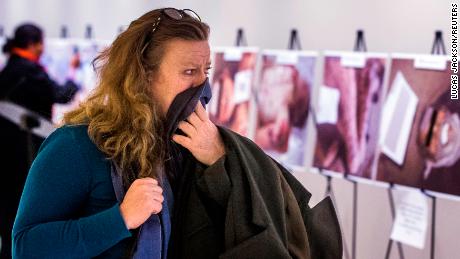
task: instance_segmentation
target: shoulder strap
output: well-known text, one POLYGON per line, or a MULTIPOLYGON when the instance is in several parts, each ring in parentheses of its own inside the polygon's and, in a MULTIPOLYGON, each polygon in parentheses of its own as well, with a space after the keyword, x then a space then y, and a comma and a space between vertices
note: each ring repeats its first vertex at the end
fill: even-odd
POLYGON ((125 193, 122 180, 120 168, 112 161, 111 164, 111 174, 112 182, 117 200, 120 204, 122 202, 124 197, 125 193))

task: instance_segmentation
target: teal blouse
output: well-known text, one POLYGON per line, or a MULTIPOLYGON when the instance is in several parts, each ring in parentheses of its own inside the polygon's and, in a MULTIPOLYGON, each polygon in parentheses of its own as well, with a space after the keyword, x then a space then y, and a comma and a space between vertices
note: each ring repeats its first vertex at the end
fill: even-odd
POLYGON ((89 138, 86 126, 65 126, 58 129, 47 138, 41 147, 38 155, 31 167, 24 189, 13 229, 13 258, 90 258, 94 257, 109 258, 119 258, 124 254, 128 244, 128 239, 131 235, 127 228, 121 215, 114 191, 111 178, 111 163, 89 138))

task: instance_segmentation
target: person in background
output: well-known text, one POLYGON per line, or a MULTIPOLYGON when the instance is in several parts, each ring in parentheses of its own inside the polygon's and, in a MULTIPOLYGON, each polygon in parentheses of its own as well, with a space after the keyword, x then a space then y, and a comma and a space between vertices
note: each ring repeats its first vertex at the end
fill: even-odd
POLYGON ((70 65, 69 80, 63 85, 59 85, 49 77, 44 68, 40 65, 39 61, 44 49, 43 32, 38 26, 31 24, 23 24, 16 28, 13 38, 8 38, 2 50, 8 57, 7 64, 0 73, 0 126, 1 142, 0 149, 1 153, 0 160, 1 167, 0 174, 0 225, 1 247, 0 258, 6 258, 11 257, 11 231, 29 166, 44 138, 26 132, 22 126, 7 118, 16 116, 4 106, 16 107, 17 115, 22 116, 24 112, 38 115, 34 117, 47 121, 51 120, 52 104, 57 103, 67 103, 73 98, 79 87, 72 79, 79 62, 78 57, 73 58, 70 65))
POLYGON ((41 115, 47 119, 51 119, 52 105, 56 103, 66 103, 70 101, 78 90, 79 86, 72 80, 80 62, 77 54, 70 62, 70 67, 67 81, 64 85, 60 85, 50 78, 44 68, 40 65, 39 61, 44 49, 44 36, 43 32, 38 26, 31 24, 23 24, 16 28, 14 38, 9 38, 3 48, 3 52, 9 56, 6 66, 0 73, 0 100, 6 100, 15 103, 41 115))

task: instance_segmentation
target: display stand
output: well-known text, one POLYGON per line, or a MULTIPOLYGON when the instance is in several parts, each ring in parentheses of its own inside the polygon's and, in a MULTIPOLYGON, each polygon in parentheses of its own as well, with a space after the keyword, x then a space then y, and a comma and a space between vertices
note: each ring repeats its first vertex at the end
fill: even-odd
POLYGON ((356 249, 357 229, 357 204, 358 186, 358 182, 355 180, 350 178, 348 170, 344 174, 344 179, 349 182, 352 183, 353 187, 353 196, 352 194, 353 199, 352 210, 353 208, 352 221, 352 258, 355 259, 356 257, 356 249))
MULTIPOLYGON (((436 225, 436 196, 433 195, 427 192, 425 189, 421 188, 420 190, 426 197, 430 198, 432 202, 431 211, 432 212, 431 219, 431 227, 430 248, 430 259, 435 259, 435 247, 436 225)), ((444 43, 442 37, 442 31, 436 31, 431 53, 433 55, 445 55, 446 53, 444 43)), ((392 216, 395 220, 395 207, 392 192, 394 185, 393 183, 390 183, 390 187, 388 189, 389 198, 390 202, 392 216)), ((385 259, 389 258, 392 246, 393 240, 390 239, 388 243, 385 259)), ((404 259, 404 255, 401 243, 397 241, 398 249, 400 258, 404 259)))
MULTIPOLYGON (((401 243, 397 241, 393 241, 390 236, 388 241, 387 246, 385 257, 385 259, 389 259, 391 251, 392 250, 393 242, 396 242, 396 244, 398 248, 399 257, 400 259, 404 259, 404 252, 401 243)), ((390 206, 391 214, 393 222, 394 222, 396 215, 394 199, 393 194, 394 184, 390 182, 388 189, 387 189, 390 206)))
POLYGON ((118 34, 121 34, 125 29, 125 27, 123 26, 119 26, 118 29, 118 34))
POLYGON ((63 25, 64 26, 61 26, 60 36, 63 40, 64 39, 68 38, 68 31, 67 26, 63 25))
POLYGON ((431 228, 430 247, 430 259, 434 259, 435 257, 435 244, 436 224, 436 198, 437 200, 436 196, 433 195, 428 193, 425 189, 421 189, 422 193, 431 199, 432 203, 431 210, 432 213, 431 218, 431 228))
POLYGON ((357 30, 356 34, 356 38, 355 42, 354 51, 358 51, 367 52, 367 48, 364 37, 364 31, 362 30, 357 30))
POLYGON ((87 25, 86 27, 85 34, 85 39, 92 39, 93 37, 93 30, 91 25, 87 25))
MULTIPOLYGON (((430 258, 433 259, 435 258, 435 247, 436 225, 436 211, 437 207, 436 205, 437 197, 429 193, 424 189, 422 188, 421 190, 424 195, 431 199, 432 203, 431 209, 432 213, 431 218, 431 226, 430 249, 430 258)), ((442 31, 436 31, 431 54, 434 55, 446 55, 446 51, 442 36, 442 31)))
MULTIPOLYGON (((349 182, 353 184, 352 205, 352 234, 351 257, 352 259, 356 258, 357 229, 357 208, 358 204, 357 200, 358 190, 358 185, 357 181, 349 177, 350 175, 350 170, 347 168, 344 173, 344 179, 349 182)), ((363 30, 358 30, 356 36, 354 50, 356 52, 366 52, 367 50, 363 30)), ((319 173, 326 178, 326 187, 325 194, 330 195, 335 204, 335 198, 332 186, 332 176, 328 174, 324 173, 323 169, 319 167, 319 173)), ((310 109, 314 123, 318 130, 318 125, 315 113, 311 106, 310 109)), ((343 238, 344 242, 345 257, 350 259, 350 256, 346 245, 345 238, 343 238)))
POLYGON ((444 43, 442 36, 442 31, 435 31, 435 37, 432 48, 431 54, 436 55, 446 55, 446 51, 444 43))
POLYGON ((291 50, 300 50, 302 49, 299 38, 298 39, 298 34, 296 29, 292 29, 290 35, 288 46, 288 49, 291 50))
MULTIPOLYGON (((353 203, 352 208, 353 206, 352 221, 352 245, 351 258, 354 259, 356 258, 356 240, 357 218, 357 182, 347 177, 346 173, 344 179, 348 181, 353 183, 353 203)), ((329 195, 334 204, 337 204, 335 197, 334 191, 332 185, 332 180, 333 176, 325 172, 323 168, 318 167, 318 171, 321 176, 325 177, 326 181, 325 196, 329 195)), ((309 113, 315 126, 316 130, 318 130, 318 123, 316 117, 316 112, 314 108, 310 105, 309 109, 309 113)), ((346 259, 350 259, 350 252, 349 252, 345 236, 342 237, 343 242, 344 256, 346 259)))
POLYGON ((237 31, 237 35, 236 39, 235 46, 239 47, 243 46, 247 46, 247 43, 246 38, 244 34, 244 32, 242 28, 239 28, 237 31))

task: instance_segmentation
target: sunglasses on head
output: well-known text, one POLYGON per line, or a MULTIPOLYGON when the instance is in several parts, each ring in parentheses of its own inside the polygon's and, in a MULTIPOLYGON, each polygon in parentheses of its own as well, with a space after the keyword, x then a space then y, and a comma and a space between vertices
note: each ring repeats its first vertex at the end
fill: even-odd
POLYGON ((184 18, 185 17, 191 17, 201 22, 201 19, 197 13, 190 9, 181 9, 181 10, 173 8, 164 8, 163 10, 162 8, 160 15, 154 23, 153 22, 153 27, 150 33, 149 32, 150 37, 149 37, 141 51, 141 54, 144 54, 144 52, 149 45, 151 37, 160 24, 161 21, 163 17, 165 17, 178 21, 184 18))

